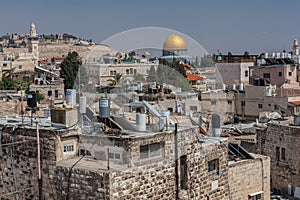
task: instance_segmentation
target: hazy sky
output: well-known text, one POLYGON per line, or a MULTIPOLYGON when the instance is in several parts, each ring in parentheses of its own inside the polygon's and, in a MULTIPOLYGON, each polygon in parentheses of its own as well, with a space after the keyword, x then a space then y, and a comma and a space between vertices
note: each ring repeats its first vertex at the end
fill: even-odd
POLYGON ((41 34, 54 33, 68 33, 100 43, 111 36, 120 32, 135 28, 146 27, 161 27, 176 30, 192 38, 202 45, 208 52, 213 53, 219 50, 225 53, 229 51, 233 53, 243 53, 248 50, 251 53, 255 53, 290 50, 294 39, 300 39, 300 29, 299 18, 300 0, 294 0, 281 1, 273 0, 216 0, 212 1, 192 0, 174 0, 170 1, 166 0, 134 0, 120 1, 110 0, 105 1, 99 0, 21 0, 9 1, 7 0, 0 3, 1 10, 0 15, 0 34, 13 33, 28 33, 30 23, 34 22, 37 28, 37 32, 41 34))

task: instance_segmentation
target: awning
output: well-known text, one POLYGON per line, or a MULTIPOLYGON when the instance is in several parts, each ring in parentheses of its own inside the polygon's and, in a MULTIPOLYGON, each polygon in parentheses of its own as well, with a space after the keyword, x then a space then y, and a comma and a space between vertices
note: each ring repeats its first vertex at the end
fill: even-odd
POLYGON ((200 76, 195 75, 190 73, 186 73, 187 79, 188 81, 192 81, 205 80, 205 78, 200 76))

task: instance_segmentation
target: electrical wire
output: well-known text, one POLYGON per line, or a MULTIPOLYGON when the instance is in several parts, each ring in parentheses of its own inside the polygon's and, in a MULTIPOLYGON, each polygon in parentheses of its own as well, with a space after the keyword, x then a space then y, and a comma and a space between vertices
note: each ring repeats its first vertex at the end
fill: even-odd
MULTIPOLYGON (((69 200, 70 183, 70 180, 72 173, 73 168, 88 154, 86 153, 78 159, 71 167, 69 170, 69 171, 67 179, 67 189, 66 200, 69 200)), ((89 151, 90 151, 99 139, 101 137, 97 137, 94 142, 88 150, 89 151)))
MULTIPOLYGON (((221 172, 222 173, 218 173, 218 171, 217 171, 214 169, 213 169, 208 160, 205 154, 204 157, 204 158, 209 170, 212 174, 217 176, 220 177, 227 171, 227 167, 224 168, 221 172)), ((203 151, 203 153, 205 153, 204 150, 204 146, 203 148, 202 142, 196 133, 194 129, 192 129, 192 131, 197 139, 198 143, 199 143, 201 148, 203 151)), ((220 141, 219 141, 220 143, 222 142, 220 141)), ((227 147, 226 147, 227 149, 229 148, 227 147)), ((207 137, 206 139, 208 139, 207 137)))

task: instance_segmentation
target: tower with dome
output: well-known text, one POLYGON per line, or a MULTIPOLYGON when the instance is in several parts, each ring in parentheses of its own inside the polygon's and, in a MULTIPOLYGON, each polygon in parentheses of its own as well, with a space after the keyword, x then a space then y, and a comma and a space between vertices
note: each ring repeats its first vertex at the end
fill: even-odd
POLYGON ((174 33, 168 37, 164 42, 163 45, 162 56, 161 58, 168 60, 166 61, 170 61, 175 58, 177 59, 175 60, 180 60, 185 61, 190 59, 191 57, 187 55, 187 46, 185 41, 182 37, 175 33, 174 33))
POLYGON ((39 38, 37 34, 35 25, 32 23, 30 26, 30 34, 28 38, 28 53, 32 54, 32 56, 34 60, 38 60, 39 58, 38 45, 39 47, 39 38))

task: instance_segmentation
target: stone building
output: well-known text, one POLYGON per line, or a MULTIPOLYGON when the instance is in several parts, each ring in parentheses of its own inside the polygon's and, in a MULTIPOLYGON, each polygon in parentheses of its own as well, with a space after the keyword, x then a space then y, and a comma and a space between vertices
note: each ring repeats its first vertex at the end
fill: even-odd
POLYGON ((226 55, 215 55, 214 59, 216 63, 215 65, 217 70, 216 82, 220 84, 221 83, 230 84, 228 85, 239 83, 249 83, 249 78, 250 74, 249 71, 249 67, 254 66, 256 62, 257 56, 258 55, 233 55, 230 54, 226 55))
POLYGON ((138 74, 142 74, 145 78, 148 76, 150 69, 152 66, 156 70, 158 66, 158 63, 122 63, 118 64, 87 64, 86 63, 85 68, 89 77, 89 82, 98 85, 106 86, 112 78, 118 73, 122 74, 123 76, 124 81, 128 81, 129 82, 134 80, 134 75, 138 74))
MULTIPOLYGON (((30 119, 9 119, 1 121, 0 166, 0 198, 6 200, 14 198, 25 199, 122 199, 223 199, 233 198, 250 199, 264 196, 264 200, 269 198, 269 162, 268 158, 239 151, 240 147, 229 145, 226 138, 202 136, 198 127, 173 125, 167 126, 161 131, 149 131, 121 129, 112 128, 110 122, 92 124, 86 123, 82 126, 77 126, 79 122, 76 108, 51 108, 51 121, 41 118, 34 123, 40 126, 30 125, 30 119), (61 123, 66 126, 57 126, 61 123), (247 173, 247 177, 241 176, 247 173)), ((124 125, 124 119, 118 123, 124 125)), ((136 124, 140 123, 136 118, 136 124)))
POLYGON ((53 100, 63 100, 65 95, 64 94, 64 86, 63 79, 59 77, 61 76, 59 74, 59 70, 55 70, 56 68, 55 66, 51 65, 51 67, 47 66, 36 66, 35 69, 34 80, 32 84, 30 86, 30 90, 42 94, 46 99, 53 100))
POLYGON ((247 159, 232 161, 229 162, 229 181, 230 195, 231 199, 270 199, 270 157, 255 154, 253 159, 247 159))
POLYGON ((287 120, 281 121, 273 121, 268 123, 266 129, 260 128, 257 129, 257 141, 256 152, 270 157, 271 161, 271 190, 277 193, 284 195, 293 195, 296 187, 300 188, 300 161, 298 153, 300 146, 300 131, 299 126, 291 125, 291 121, 287 120))

